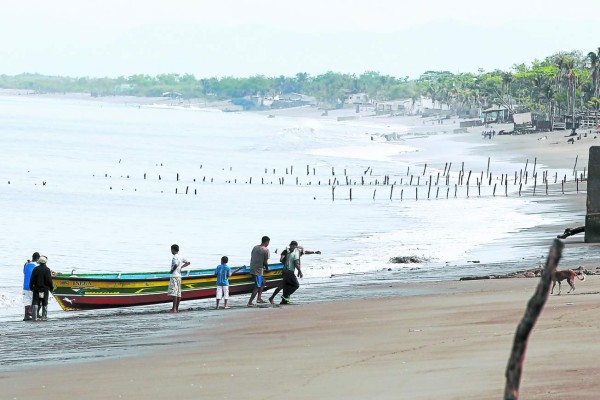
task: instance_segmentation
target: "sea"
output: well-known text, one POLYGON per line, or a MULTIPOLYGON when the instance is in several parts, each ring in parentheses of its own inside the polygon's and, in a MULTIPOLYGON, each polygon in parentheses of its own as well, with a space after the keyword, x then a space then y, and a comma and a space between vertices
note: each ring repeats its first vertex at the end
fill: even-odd
MULTIPOLYGON (((0 369, 24 365, 21 349, 28 340, 31 325, 22 322, 22 267, 35 250, 48 257, 48 266, 58 273, 164 271, 170 269, 170 244, 177 243, 193 268, 214 269, 225 254, 233 267, 248 264, 252 247, 268 234, 273 261, 292 239, 308 250, 320 250, 323 254, 303 256, 304 275, 298 301, 334 300, 355 296, 353 286, 374 279, 413 282, 457 279, 462 276, 501 273, 536 266, 546 255, 551 242, 537 236, 535 227, 571 221, 570 211, 546 196, 519 196, 513 173, 524 168, 526 160, 516 161, 497 155, 488 159, 493 140, 476 143, 460 139, 473 133, 453 133, 459 122, 447 121, 443 126, 419 117, 397 118, 367 116, 337 119, 335 111, 325 117, 311 109, 288 117, 280 113, 224 112, 210 108, 157 106, 23 95, 0 97, 0 314, 3 357, 0 369), (510 185, 501 185, 501 174, 509 174, 510 185), (473 171, 467 193, 467 171, 473 171), (416 262, 391 262, 403 257, 416 262)), ((53 347, 46 357, 61 361, 113 353, 117 336, 109 326, 120 326, 126 338, 134 339, 158 330, 155 321, 165 305, 125 311, 64 312, 52 301, 46 331, 50 338, 68 330, 78 349, 70 359, 62 347, 53 347)), ((199 301, 186 306, 201 312, 213 302, 199 301)), ((175 319, 177 328, 188 328, 184 320, 175 319)), ((243 308, 246 299, 231 301, 243 308)), ((531 179, 522 189, 531 192, 531 179)))

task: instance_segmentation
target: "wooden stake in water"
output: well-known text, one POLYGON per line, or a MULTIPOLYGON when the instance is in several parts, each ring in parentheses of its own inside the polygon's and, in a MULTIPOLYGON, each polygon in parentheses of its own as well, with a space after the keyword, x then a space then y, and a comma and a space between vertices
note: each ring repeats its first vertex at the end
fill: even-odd
POLYGON ((578 158, 578 156, 577 154, 573 170, 573 175, 576 175, 576 170, 578 158))
POLYGON ((429 182, 428 197, 427 196, 428 200, 430 198, 431 182, 431 176, 429 182))

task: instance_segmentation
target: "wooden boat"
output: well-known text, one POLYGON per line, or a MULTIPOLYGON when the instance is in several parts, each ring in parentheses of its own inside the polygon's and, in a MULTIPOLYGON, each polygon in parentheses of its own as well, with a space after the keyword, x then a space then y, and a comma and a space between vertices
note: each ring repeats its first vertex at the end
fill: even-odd
MULTIPOLYGON (((58 273, 53 277, 54 289, 53 295, 61 307, 66 311, 138 306, 171 302, 172 298, 167 293, 170 277, 169 272, 141 273, 105 273, 83 274, 66 274, 58 273)), ((182 300, 192 300, 210 298, 214 298, 216 294, 216 277, 214 269, 204 270, 183 269, 182 274, 182 300)), ((245 266, 237 268, 232 268, 232 274, 229 279, 230 285, 230 295, 244 294, 252 292, 253 286, 252 276, 249 272, 249 267, 245 266)), ((270 264, 268 270, 264 273, 265 283, 264 291, 276 287, 282 282, 282 273, 283 263, 270 264)))

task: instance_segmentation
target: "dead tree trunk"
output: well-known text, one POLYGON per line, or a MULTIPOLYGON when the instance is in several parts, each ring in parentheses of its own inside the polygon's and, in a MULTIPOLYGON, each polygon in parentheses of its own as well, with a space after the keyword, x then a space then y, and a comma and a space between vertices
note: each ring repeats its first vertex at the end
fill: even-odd
POLYGON ((551 282, 551 277, 559 262, 562 254, 563 244, 560 240, 554 239, 539 283, 533 296, 529 301, 523 317, 517 328, 515 335, 512 349, 505 374, 506 382, 504 396, 504 400, 518 400, 519 396, 519 389, 524 360, 529 336, 546 302, 551 282))

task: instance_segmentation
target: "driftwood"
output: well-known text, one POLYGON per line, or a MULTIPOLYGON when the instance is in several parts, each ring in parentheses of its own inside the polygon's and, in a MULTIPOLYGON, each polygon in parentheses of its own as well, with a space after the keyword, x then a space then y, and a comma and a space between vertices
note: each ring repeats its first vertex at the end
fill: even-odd
POLYGON ((559 263, 564 245, 560 240, 554 239, 539 283, 533 296, 529 301, 523 317, 517 328, 509 361, 505 372, 506 382, 504 396, 504 400, 518 400, 521 375, 529 336, 546 302, 551 282, 551 277, 559 263))
POLYGON ((585 232, 585 226, 579 226, 581 227, 571 228, 567 228, 562 235, 558 235, 557 238, 562 239, 564 239, 568 237, 576 234, 585 232))

